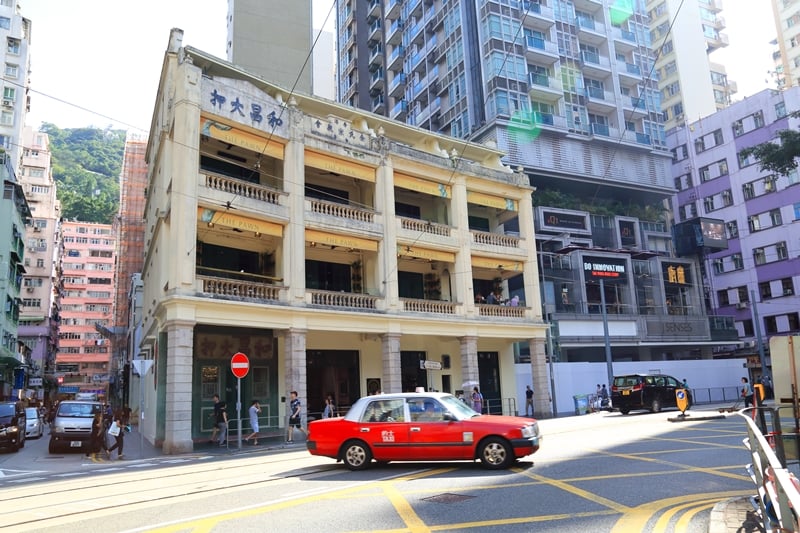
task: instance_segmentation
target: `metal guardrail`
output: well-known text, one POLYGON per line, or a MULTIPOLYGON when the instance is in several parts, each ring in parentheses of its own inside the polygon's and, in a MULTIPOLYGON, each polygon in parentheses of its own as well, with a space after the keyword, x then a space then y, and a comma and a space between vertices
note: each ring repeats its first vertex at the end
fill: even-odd
POLYGON ((800 513, 800 494, 797 479, 786 467, 786 459, 778 409, 767 407, 755 407, 740 410, 737 414, 743 418, 746 422, 748 436, 743 441, 746 448, 750 451, 753 462, 747 465, 747 471, 756 486, 757 494, 751 498, 751 503, 759 513, 766 532, 779 531, 799 531, 800 525, 796 511, 800 513), (765 416, 770 415, 773 431, 767 431, 765 416))

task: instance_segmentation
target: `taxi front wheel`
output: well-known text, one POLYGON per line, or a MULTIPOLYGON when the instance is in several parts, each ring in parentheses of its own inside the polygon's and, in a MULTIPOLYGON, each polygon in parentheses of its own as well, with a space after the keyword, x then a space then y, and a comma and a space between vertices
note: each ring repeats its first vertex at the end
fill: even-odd
POLYGON ((507 441, 498 437, 490 437, 483 442, 480 448, 479 457, 484 467, 491 469, 504 469, 509 467, 515 460, 512 449, 507 441))
POLYGON ((342 460, 349 470, 362 470, 368 467, 370 462, 372 459, 372 453, 368 446, 362 441, 356 440, 346 442, 342 449, 342 460))

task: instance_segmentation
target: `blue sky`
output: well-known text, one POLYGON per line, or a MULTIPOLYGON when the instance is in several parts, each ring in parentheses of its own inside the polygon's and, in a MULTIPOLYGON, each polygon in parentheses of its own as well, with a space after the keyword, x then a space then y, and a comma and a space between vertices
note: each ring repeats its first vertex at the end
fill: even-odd
MULTIPOLYGON (((171 27, 184 29, 184 43, 221 58, 225 58, 227 0, 139 0, 135 3, 113 0, 20 0, 23 15, 32 20, 31 110, 26 123, 37 128, 41 122, 51 122, 62 128, 92 126, 148 130, 164 53, 171 27)), ((727 65, 730 78, 738 82, 739 98, 766 88, 767 71, 772 68, 770 40, 775 37, 771 9, 768 0, 727 0, 722 14, 727 22, 731 45, 713 55, 711 59, 727 65)), ((321 26, 334 0, 313 0, 315 26, 321 26)), ((327 26, 332 30, 334 26, 334 13, 327 26)))

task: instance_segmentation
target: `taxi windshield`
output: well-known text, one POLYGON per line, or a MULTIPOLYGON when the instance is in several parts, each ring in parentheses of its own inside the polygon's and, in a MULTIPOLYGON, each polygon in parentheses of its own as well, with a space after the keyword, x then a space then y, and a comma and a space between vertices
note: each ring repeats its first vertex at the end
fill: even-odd
POLYGON ((450 413, 453 416, 459 420, 465 420, 480 414, 473 410, 472 408, 462 401, 453 396, 442 396, 439 400, 450 413))

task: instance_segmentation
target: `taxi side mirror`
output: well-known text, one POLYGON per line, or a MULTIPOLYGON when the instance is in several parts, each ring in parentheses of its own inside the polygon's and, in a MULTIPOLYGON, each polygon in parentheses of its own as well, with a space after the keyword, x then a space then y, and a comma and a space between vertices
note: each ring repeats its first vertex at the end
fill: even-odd
POLYGON ((449 412, 444 412, 442 415, 442 419, 446 421, 456 421, 457 419, 449 412))

